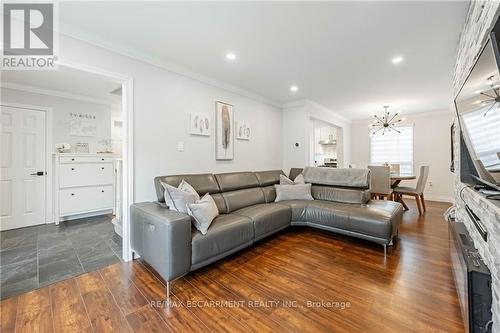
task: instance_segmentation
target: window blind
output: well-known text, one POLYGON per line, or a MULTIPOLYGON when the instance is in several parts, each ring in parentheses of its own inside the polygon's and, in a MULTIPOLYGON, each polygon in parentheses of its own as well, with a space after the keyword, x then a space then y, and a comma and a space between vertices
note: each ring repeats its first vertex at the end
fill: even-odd
POLYGON ((500 162, 496 152, 500 152, 500 111, 495 109, 491 110, 485 117, 484 114, 485 110, 483 109, 474 112, 463 114, 463 119, 472 145, 478 159, 480 159, 483 164, 486 168, 498 168, 500 162))
POLYGON ((409 126, 405 127, 396 127, 402 133, 398 133, 394 131, 387 132, 382 136, 379 132, 371 137, 371 146, 370 152, 372 165, 380 165, 387 162, 393 164, 400 164, 400 172, 402 173, 413 174, 413 127, 409 126))

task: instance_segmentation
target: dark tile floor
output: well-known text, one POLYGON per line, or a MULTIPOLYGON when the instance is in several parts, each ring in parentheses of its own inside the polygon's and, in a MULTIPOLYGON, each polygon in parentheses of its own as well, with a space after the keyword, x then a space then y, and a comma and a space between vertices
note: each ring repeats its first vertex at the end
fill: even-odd
POLYGON ((121 237, 115 234, 110 216, 94 217, 62 222, 58 226, 54 224, 42 225, 0 232, 0 300, 12 295, 28 291, 87 272, 95 270, 120 261, 122 256, 122 244, 121 237))

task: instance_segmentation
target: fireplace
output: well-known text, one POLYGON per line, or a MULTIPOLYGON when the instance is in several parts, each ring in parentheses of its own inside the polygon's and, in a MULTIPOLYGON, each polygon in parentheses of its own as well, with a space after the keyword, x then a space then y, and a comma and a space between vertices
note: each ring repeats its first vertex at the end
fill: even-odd
POLYGON ((491 275, 489 270, 483 261, 479 253, 475 248, 472 240, 464 224, 456 221, 450 221, 449 226, 449 245, 452 264, 452 270, 459 299, 466 332, 476 333, 483 332, 491 332, 492 321, 491 306, 492 302, 491 275))

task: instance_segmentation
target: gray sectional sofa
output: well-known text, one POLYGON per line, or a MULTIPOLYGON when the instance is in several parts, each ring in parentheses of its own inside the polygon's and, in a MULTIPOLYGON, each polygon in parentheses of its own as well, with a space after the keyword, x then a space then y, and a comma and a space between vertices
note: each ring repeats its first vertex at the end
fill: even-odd
MULTIPOLYGON (((274 184, 278 184, 280 174, 285 174, 280 170, 273 171, 179 175, 156 177, 155 184, 158 202, 137 203, 131 206, 131 245, 134 253, 140 255, 167 283, 167 290, 170 286, 170 282, 189 272, 205 266, 251 245, 255 242, 291 226, 308 226, 373 241, 384 246, 384 255, 388 245, 392 245, 392 239, 398 232, 398 227, 402 220, 403 208, 400 203, 389 201, 369 200, 369 176, 364 186, 352 188, 344 186, 340 187, 313 183, 311 191, 315 201, 292 200, 275 203, 276 194, 274 184), (165 204, 162 181, 177 187, 183 179, 193 186, 201 196, 210 192, 216 203, 220 214, 212 223, 207 234, 203 235, 191 225, 190 216, 168 209, 165 204)), ((301 169, 292 169, 290 175, 291 180, 302 171, 301 169)))

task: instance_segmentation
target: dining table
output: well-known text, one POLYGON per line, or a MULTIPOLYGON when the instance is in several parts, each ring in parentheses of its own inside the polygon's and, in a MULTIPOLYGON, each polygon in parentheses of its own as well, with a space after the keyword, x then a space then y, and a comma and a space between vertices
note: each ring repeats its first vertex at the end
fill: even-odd
POLYGON ((416 179, 416 176, 412 174, 408 173, 391 173, 390 176, 391 184, 391 188, 393 188, 393 189, 399 185, 403 180, 412 180, 416 179))
MULTIPOLYGON (((416 179, 416 176, 412 174, 408 173, 391 173, 390 176, 391 184, 391 188, 393 189, 397 187, 403 180, 412 180, 416 179)), ((404 209, 404 210, 408 210, 408 207, 404 201, 403 200, 401 195, 398 199, 394 198, 394 200, 399 202, 403 205, 404 209)))

